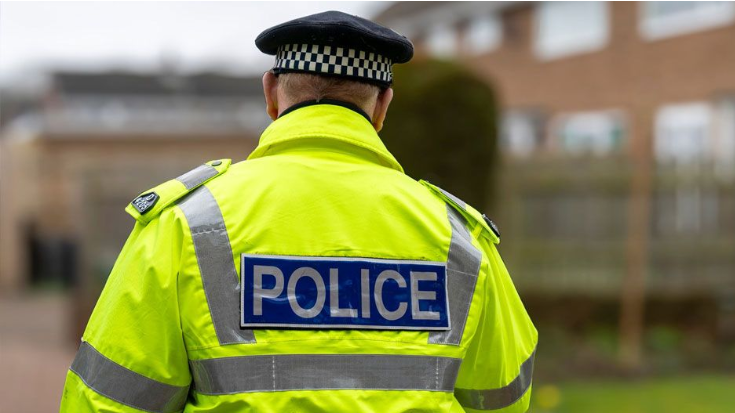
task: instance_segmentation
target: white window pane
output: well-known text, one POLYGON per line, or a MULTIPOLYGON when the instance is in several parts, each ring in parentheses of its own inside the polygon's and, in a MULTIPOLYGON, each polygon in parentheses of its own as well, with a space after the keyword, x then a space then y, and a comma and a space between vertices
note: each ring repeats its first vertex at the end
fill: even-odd
POLYGON ((453 26, 445 25, 441 25, 434 28, 429 34, 427 40, 428 51, 434 56, 442 58, 446 58, 453 57, 456 53, 457 42, 458 40, 456 31, 453 26))
POLYGON ((558 116, 553 123, 553 135, 556 143, 561 150, 565 152, 578 155, 583 154, 591 154, 602 156, 618 151, 622 148, 625 131, 625 124, 623 115, 617 111, 601 111, 597 112, 585 112, 558 116))
POLYGON ((676 2, 666 1, 664 2, 645 2, 642 6, 640 29, 644 38, 652 40, 714 28, 729 24, 735 21, 735 3, 728 1, 688 1, 676 2))
POLYGON ((519 110, 506 113, 503 117, 501 129, 501 141, 504 149, 513 155, 522 157, 527 156, 539 149, 542 144, 543 138, 543 118, 537 111, 519 110))
POLYGON ((712 153, 712 141, 711 137, 713 116, 711 106, 705 103, 691 103, 687 104, 669 105, 661 108, 656 115, 655 152, 657 160, 661 162, 673 162, 681 164, 689 164, 709 157, 712 153))
POLYGON ((714 148, 713 150, 716 161, 716 170, 721 177, 732 181, 735 177, 735 97, 721 100, 718 104, 715 119, 715 134, 713 144, 714 148))
POLYGON ((608 38, 608 4, 604 2, 545 2, 538 5, 536 12, 536 33, 535 48, 539 57, 548 59, 597 50, 605 46, 608 38))
POLYGON ((472 53, 477 54, 490 51, 496 48, 500 43, 502 39, 502 29, 501 22, 495 14, 481 16, 470 21, 466 33, 466 41, 468 50, 472 53))

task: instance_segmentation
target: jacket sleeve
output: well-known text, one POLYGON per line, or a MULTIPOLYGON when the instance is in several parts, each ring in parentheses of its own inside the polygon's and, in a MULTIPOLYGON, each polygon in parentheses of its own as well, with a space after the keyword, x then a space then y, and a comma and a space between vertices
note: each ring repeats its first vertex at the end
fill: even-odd
POLYGON ((486 273, 484 289, 484 306, 478 329, 469 346, 459 374, 455 389, 455 396, 466 412, 491 411, 495 413, 509 413, 526 412, 529 407, 534 359, 538 335, 518 295, 506 268, 494 244, 481 237, 480 242, 487 258, 483 263, 486 273))
POLYGON ((177 278, 183 236, 173 212, 166 211, 146 225, 137 222, 116 262, 88 323, 78 352, 67 375, 60 408, 60 413, 111 412, 176 412, 184 409, 191 379, 188 368, 188 360, 180 326, 177 291, 177 278))

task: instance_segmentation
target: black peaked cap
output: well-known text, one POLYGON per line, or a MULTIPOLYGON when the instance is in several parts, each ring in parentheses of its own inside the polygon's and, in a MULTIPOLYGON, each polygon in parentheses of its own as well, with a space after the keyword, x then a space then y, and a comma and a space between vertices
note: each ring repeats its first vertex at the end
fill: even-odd
POLYGON ((299 18, 286 22, 265 30, 256 38, 255 43, 259 50, 266 54, 275 55, 279 47, 289 44, 309 44, 350 48, 378 54, 392 60, 393 63, 407 63, 413 56, 413 45, 407 38, 390 29, 372 22, 366 19, 337 11, 328 11, 299 18))

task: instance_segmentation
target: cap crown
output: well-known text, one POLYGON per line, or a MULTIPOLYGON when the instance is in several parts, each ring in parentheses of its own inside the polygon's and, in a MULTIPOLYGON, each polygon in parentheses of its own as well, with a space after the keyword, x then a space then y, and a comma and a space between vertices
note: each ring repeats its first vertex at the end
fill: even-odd
POLYGON ((342 47, 381 55, 395 63, 406 63, 413 57, 413 45, 407 38, 386 27, 380 25, 363 18, 336 11, 328 11, 299 18, 286 22, 265 30, 255 40, 256 45, 264 54, 275 55, 280 47, 289 44, 303 44, 342 47))

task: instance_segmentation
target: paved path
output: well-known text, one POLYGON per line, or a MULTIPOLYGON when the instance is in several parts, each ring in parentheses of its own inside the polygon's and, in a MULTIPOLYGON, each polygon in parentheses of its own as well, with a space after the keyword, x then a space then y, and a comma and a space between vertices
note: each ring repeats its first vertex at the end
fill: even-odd
POLYGON ((69 299, 59 294, 36 294, 27 296, 15 297, 0 296, 0 413, 45 413, 58 412, 59 404, 66 373, 76 350, 68 335, 71 324, 69 319, 70 307, 69 299))

